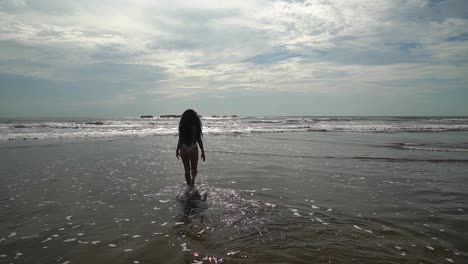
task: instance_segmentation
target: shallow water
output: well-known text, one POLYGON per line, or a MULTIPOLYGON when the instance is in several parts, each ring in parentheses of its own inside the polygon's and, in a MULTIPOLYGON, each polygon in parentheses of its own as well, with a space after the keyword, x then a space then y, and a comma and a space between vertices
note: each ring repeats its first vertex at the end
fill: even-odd
POLYGON ((466 147, 468 134, 464 131, 432 133, 370 133, 321 132, 252 134, 238 136, 206 135, 207 161, 199 165, 199 174, 196 185, 200 195, 187 198, 184 194, 183 166, 174 153, 176 136, 164 136, 110 140, 4 142, 0 147, 0 207, 0 263, 217 263, 396 263, 463 263, 468 261, 468 179, 468 153, 452 150, 466 147), (408 148, 404 146, 425 146, 421 148, 408 148))

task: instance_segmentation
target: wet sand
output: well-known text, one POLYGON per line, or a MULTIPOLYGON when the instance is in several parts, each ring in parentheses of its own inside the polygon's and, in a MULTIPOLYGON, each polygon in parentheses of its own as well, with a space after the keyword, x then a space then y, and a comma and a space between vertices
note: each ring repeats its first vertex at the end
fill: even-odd
POLYGON ((183 194, 185 187, 181 162, 175 158, 175 136, 164 136, 107 140, 95 140, 35 142, 5 142, 0 147, 0 207, 0 263, 214 263, 222 261, 228 263, 461 263, 468 262, 468 216, 468 179, 468 158, 465 152, 423 151, 404 147, 403 142, 441 142, 457 144, 467 138, 466 132, 384 134, 336 133, 302 133, 256 134, 241 136, 206 136, 207 161, 199 166, 199 176, 196 183, 200 196, 188 198, 183 194))

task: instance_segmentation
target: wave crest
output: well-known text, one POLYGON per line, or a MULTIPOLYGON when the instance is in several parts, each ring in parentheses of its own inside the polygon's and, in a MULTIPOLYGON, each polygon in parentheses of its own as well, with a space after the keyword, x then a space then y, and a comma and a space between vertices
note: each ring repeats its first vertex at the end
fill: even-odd
MULTIPOLYGON (((307 132, 315 133, 326 132, 385 133, 398 133, 403 132, 416 133, 460 131, 468 131, 468 118, 399 118, 385 117, 381 118, 373 117, 244 117, 240 118, 202 118, 204 134, 237 135, 241 134, 262 133, 307 132)), ((98 119, 61 119, 37 120, 6 120, 0 121, 0 140, 42 139, 95 138, 133 137, 165 135, 176 135, 179 119, 175 118, 170 119, 164 118, 149 119, 129 118, 108 119, 110 120, 98 119)), ((465 152, 467 148, 452 148, 448 146, 403 145, 398 148, 409 150, 450 151, 465 152)))

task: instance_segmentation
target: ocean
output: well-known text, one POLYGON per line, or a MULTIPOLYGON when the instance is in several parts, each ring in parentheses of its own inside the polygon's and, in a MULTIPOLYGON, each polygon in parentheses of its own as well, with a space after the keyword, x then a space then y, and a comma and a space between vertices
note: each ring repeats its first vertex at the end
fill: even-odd
POLYGON ((184 196, 185 185, 182 162, 175 157, 178 118, 88 118, 0 119, 0 263, 373 263, 468 263, 468 117, 202 117, 206 161, 200 163, 196 185, 199 195, 184 196))
MULTIPOLYGON (((409 132, 419 133, 424 132, 468 131, 468 117, 302 117, 298 116, 292 117, 208 117, 202 118, 204 126, 204 133, 214 135, 229 135, 259 133, 290 132, 379 132, 386 133, 409 132)), ((7 140, 25 140, 34 139, 38 140, 51 139, 78 139, 101 138, 137 137, 168 135, 176 135, 179 118, 163 118, 157 117, 149 118, 129 117, 111 119, 85 118, 5 119, 0 119, 0 141, 7 140)))

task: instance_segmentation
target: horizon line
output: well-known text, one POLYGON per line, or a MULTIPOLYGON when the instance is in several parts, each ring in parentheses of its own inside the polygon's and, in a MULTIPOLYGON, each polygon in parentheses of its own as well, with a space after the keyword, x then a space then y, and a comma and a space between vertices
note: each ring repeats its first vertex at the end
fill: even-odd
MULTIPOLYGON (((467 117, 468 119, 468 115, 260 115, 248 115, 226 114, 212 114, 214 115, 208 114, 210 115, 201 115, 202 118, 237 118, 260 117, 467 117)), ((87 118, 102 119, 109 119, 128 118, 149 119, 153 118, 143 118, 140 116, 27 116, 5 117, 1 117, 0 115, 0 119, 45 119, 56 118, 60 119, 69 118, 78 118, 83 119, 87 118)), ((166 115, 181 115, 179 114, 161 114, 159 115, 151 115, 155 118, 159 118, 166 115)))

